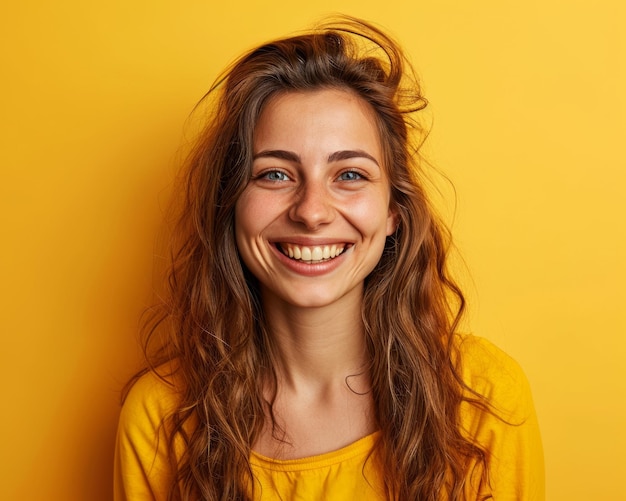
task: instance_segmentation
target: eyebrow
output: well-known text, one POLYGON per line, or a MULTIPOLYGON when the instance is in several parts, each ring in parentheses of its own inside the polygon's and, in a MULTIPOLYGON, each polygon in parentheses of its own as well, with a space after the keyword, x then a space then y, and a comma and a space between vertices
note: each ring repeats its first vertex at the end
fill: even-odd
POLYGON ((260 158, 276 158, 289 161, 296 163, 301 163, 301 159, 296 153, 284 150, 265 150, 260 152, 253 155, 253 160, 260 158))
MULTIPOLYGON (((375 163, 378 166, 380 166, 378 161, 370 154, 362 150, 342 150, 330 154, 327 161, 329 163, 356 158, 363 158, 368 159, 375 163)), ((301 163, 301 158, 294 152, 283 150, 264 150, 253 155, 253 160, 260 158, 276 158, 297 163, 301 163)))
POLYGON ((379 166, 378 162, 373 156, 362 150, 343 150, 332 153, 328 158, 328 163, 332 162, 351 159, 354 158, 365 158, 370 160, 379 166))

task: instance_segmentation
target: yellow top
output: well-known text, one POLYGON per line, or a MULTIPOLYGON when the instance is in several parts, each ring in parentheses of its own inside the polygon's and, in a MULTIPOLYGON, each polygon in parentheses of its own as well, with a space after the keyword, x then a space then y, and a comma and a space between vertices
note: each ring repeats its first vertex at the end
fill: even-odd
MULTIPOLYGON (((486 340, 468 335, 460 343, 464 380, 471 388, 487 397, 501 419, 468 403, 461 404, 462 429, 490 453, 489 473, 493 499, 497 501, 544 501, 544 479, 541 441, 529 386, 519 364, 486 340)), ((376 470, 373 461, 366 460, 378 436, 377 432, 339 450, 317 456, 293 460, 275 460, 252 452, 250 462, 257 483, 256 500, 307 501, 342 501, 353 499, 360 501, 381 501, 385 499, 380 472, 376 470)), ((169 470, 164 436, 159 427, 162 418, 173 405, 174 395, 172 389, 152 374, 140 378, 131 391, 121 411, 115 458, 114 493, 116 501, 166 500, 171 477, 169 470)))

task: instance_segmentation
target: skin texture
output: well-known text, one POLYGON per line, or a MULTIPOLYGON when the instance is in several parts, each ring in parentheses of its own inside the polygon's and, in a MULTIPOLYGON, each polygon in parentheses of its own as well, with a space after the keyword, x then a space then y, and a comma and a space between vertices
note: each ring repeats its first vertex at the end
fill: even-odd
POLYGON ((236 212, 237 244, 244 263, 260 281, 265 300, 274 295, 279 300, 296 307, 321 307, 339 301, 361 301, 363 281, 380 259, 386 238, 395 230, 395 219, 389 207, 389 184, 384 171, 378 133, 368 105, 359 98, 343 90, 324 90, 315 92, 282 94, 271 100, 262 113, 255 131, 252 179, 237 203, 236 212), (288 243, 311 247, 336 244, 345 247, 343 255, 314 265, 287 258, 277 248, 275 243, 288 243))
POLYGON ((286 435, 277 434, 267 425, 253 447, 261 454, 277 458, 292 458, 324 453, 349 444, 375 430, 369 376, 363 369, 367 359, 361 316, 364 280, 380 260, 386 238, 396 229, 396 218, 390 207, 390 187, 384 167, 378 132, 369 105, 349 91, 325 89, 311 92, 279 94, 269 102, 260 116, 254 135, 254 157, 251 180, 237 203, 235 216, 237 245, 243 261, 259 281, 264 310, 270 329, 277 361, 278 386, 274 406, 276 422, 286 435), (345 248, 337 257, 312 261, 290 259, 280 249, 333 247, 345 248), (350 388, 345 382, 350 376, 350 388))

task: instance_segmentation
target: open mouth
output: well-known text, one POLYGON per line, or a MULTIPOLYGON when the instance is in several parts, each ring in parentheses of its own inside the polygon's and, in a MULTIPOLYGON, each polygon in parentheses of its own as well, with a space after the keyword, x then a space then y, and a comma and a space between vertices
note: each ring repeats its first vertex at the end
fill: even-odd
POLYGON ((276 243, 276 247, 286 256, 292 259, 309 263, 315 264, 331 260, 341 255, 349 245, 344 243, 338 244, 314 246, 302 246, 289 243, 276 243))

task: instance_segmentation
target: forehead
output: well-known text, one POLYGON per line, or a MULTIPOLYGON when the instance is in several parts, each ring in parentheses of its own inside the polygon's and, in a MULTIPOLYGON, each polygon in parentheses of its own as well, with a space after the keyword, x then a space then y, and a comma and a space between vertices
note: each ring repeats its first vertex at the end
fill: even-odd
POLYGON ((300 148, 358 148, 372 151, 379 157, 381 151, 380 136, 375 113, 370 104, 351 91, 331 88, 300 92, 290 91, 277 94, 271 97, 265 105, 260 115, 254 130, 254 149, 284 147, 289 145, 300 148))

